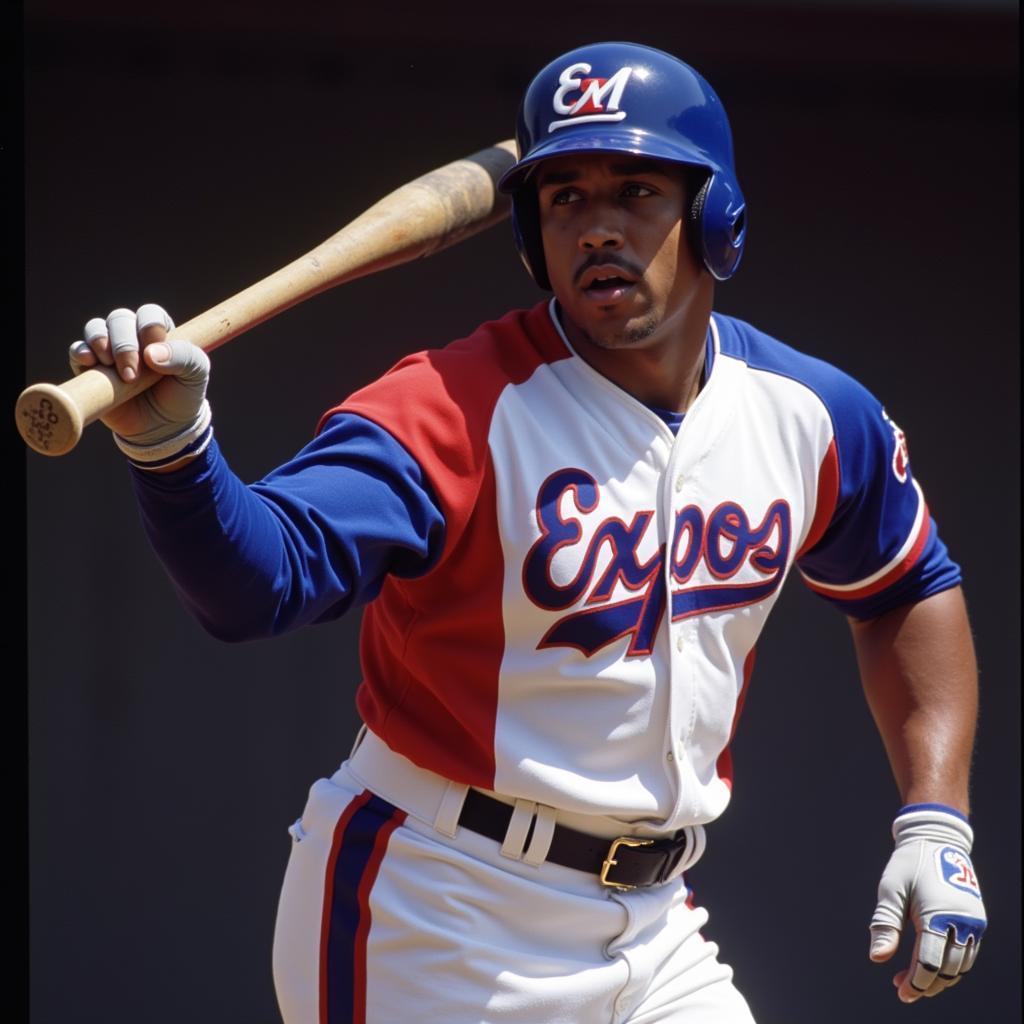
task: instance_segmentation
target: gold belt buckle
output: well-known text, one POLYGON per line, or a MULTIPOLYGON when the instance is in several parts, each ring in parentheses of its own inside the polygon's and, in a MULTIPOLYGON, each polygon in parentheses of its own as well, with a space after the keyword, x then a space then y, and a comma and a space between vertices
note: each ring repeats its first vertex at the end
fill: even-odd
POLYGON ((654 844, 654 839, 642 839, 631 837, 619 837, 613 841, 603 864, 600 874, 600 881, 603 885, 624 890, 636 889, 635 885, 620 883, 608 880, 607 876, 611 867, 619 863, 614 858, 620 846, 633 847, 639 847, 654 844))

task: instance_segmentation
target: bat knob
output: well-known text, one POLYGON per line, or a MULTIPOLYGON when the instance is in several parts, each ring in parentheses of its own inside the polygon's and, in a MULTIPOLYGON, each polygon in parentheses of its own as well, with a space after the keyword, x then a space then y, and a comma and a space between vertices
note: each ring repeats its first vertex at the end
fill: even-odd
POLYGON ((18 430, 27 445, 43 455, 58 456, 67 453, 78 443, 84 428, 83 418, 77 404, 60 386, 46 383, 32 385, 23 391, 17 400, 15 414, 18 430))

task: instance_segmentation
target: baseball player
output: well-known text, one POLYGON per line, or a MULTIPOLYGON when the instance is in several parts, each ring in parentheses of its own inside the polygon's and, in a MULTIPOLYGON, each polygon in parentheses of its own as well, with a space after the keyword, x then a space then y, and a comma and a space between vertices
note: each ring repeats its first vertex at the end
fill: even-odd
POLYGON ((905 436, 876 399, 846 374, 713 309, 714 286, 737 272, 747 230, 726 112, 706 80, 675 57, 640 45, 607 43, 581 47, 548 64, 529 85, 518 117, 519 160, 500 183, 512 196, 515 239, 530 274, 553 297, 494 321, 444 349, 414 354, 322 416, 313 441, 262 481, 246 486, 229 469, 212 434, 206 354, 185 341, 163 341, 172 321, 157 305, 92 320, 71 353, 74 365, 113 364, 130 380, 142 359, 166 377, 105 420, 128 459, 147 531, 182 599, 210 633, 231 641, 270 636, 364 606, 357 706, 366 727, 334 776, 315 782, 293 835, 274 942, 274 978, 287 1024, 353 1021, 556 1022, 747 1024, 753 1019, 687 891, 686 876, 731 797, 730 743, 749 682, 758 635, 790 570, 849 617, 868 702, 885 744, 902 800, 870 930, 870 958, 889 960, 908 921, 917 935, 910 963, 894 977, 902 1001, 939 994, 972 968, 987 920, 972 865, 967 783, 976 707, 976 669, 959 580, 910 467, 905 436))

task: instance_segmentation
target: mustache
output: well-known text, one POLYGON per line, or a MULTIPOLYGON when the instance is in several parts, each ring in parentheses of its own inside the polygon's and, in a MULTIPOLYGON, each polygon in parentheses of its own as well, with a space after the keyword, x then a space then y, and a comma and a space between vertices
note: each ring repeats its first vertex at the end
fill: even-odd
POLYGON ((587 256, 583 262, 576 270, 573 280, 574 284, 579 284, 582 277, 590 268, 611 265, 623 270, 637 280, 643 276, 644 268, 630 260, 604 253, 596 252, 587 256))

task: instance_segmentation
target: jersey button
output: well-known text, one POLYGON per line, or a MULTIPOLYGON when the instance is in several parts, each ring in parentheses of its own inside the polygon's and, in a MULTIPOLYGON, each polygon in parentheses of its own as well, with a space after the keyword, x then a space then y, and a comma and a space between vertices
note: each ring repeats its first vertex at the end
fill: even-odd
POLYGON ((666 759, 670 762, 674 761, 674 753, 671 751, 669 751, 666 756, 666 759))
POLYGON ((684 645, 684 640, 681 633, 677 634, 676 643, 676 647, 677 651, 682 652, 684 645))
POLYGON ((675 481, 675 490, 678 494, 683 488, 684 484, 684 477, 680 474, 675 481))

